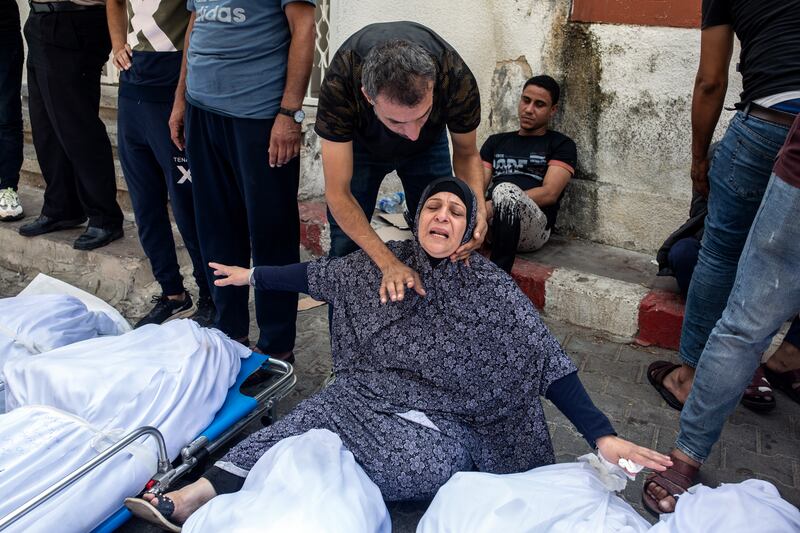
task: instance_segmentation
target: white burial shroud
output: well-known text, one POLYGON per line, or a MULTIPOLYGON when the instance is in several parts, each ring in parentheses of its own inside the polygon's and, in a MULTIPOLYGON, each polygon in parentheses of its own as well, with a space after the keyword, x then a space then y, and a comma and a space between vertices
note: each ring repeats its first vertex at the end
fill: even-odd
MULTIPOLYGON (((210 423, 236 378, 241 365, 240 358, 249 356, 250 350, 216 330, 201 328, 188 319, 157 326, 147 326, 118 337, 96 338, 39 355, 11 361, 7 366, 10 404, 15 409, 0 417, 0 517, 5 515, 58 481, 128 433, 141 426, 155 426, 163 433, 171 460, 177 456, 181 447, 191 441, 210 423)), ((9 531, 74 533, 90 531, 121 507, 125 497, 137 495, 156 470, 155 445, 151 437, 128 448, 13 526, 9 531)))
MULTIPOLYGON (((80 418, 49 407, 34 406, 20 408, 0 416, 0 519, 90 460, 113 442, 80 418)), ((80 533, 90 531, 119 508, 124 498, 138 492, 156 471, 155 444, 149 439, 125 449, 72 486, 16 522, 3 533, 80 533)))
POLYGON ((512 533, 604 533, 608 532, 651 533, 683 533, 734 532, 756 530, 760 533, 777 533, 800 532, 800 511, 782 498, 773 484, 758 480, 749 480, 735 484, 724 484, 714 489, 700 485, 693 487, 679 499, 674 513, 661 515, 661 520, 652 527, 615 493, 625 487, 624 477, 621 484, 616 483, 614 469, 592 459, 593 455, 579 457, 578 462, 550 465, 519 474, 497 475, 478 473, 457 473, 440 489, 419 524, 417 533, 463 533, 493 531, 512 533))
POLYGON ((790 503, 782 499, 775 486, 765 481, 750 479, 736 484, 723 484, 715 489, 700 485, 692 488, 679 498, 674 513, 661 515, 661 520, 648 533, 705 533, 713 531, 728 532, 758 531, 760 533, 777 533, 800 532, 800 511, 790 503))
POLYGON ((249 472, 242 489, 238 492, 215 497, 192 515, 182 528, 185 533, 213 532, 239 533, 254 532, 265 533, 290 531, 296 533, 390 533, 391 519, 378 488, 355 461, 352 453, 345 449, 339 437, 328 430, 315 429, 298 436, 283 439, 264 454, 249 472))
POLYGON ((555 464, 516 474, 498 475, 474 472, 461 472, 454 475, 437 493, 433 501, 418 525, 417 533, 463 533, 492 531, 538 533, 644 533, 651 527, 632 507, 614 493, 624 487, 626 482, 623 470, 609 463, 602 464, 595 455, 585 455, 574 463, 555 464))
POLYGON ((0 413, 5 411, 2 390, 4 386, 3 369, 8 361, 16 358, 27 357, 98 336, 116 335, 120 332, 120 326, 105 313, 100 311, 90 311, 82 301, 73 296, 47 294, 22 296, 0 299, 0 413))
POLYGON ((47 405, 78 416, 101 431, 126 433, 142 426, 156 426, 164 436, 170 456, 174 458, 180 449, 207 427, 222 404, 240 369, 240 358, 248 357, 251 352, 216 329, 201 328, 193 321, 186 319, 172 321, 162 325, 148 325, 117 337, 99 337, 26 358, 9 361, 5 369, 7 384, 6 399, 9 410, 27 405, 47 405))

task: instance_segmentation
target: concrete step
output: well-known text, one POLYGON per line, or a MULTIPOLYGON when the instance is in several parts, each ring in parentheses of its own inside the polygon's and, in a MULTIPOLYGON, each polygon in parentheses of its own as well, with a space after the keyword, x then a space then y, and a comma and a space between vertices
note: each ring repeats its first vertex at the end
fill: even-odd
MULTIPOLYGON (((20 198, 26 214, 25 220, 0 224, 0 266, 21 274, 27 278, 41 272, 56 277, 98 296, 118 309, 127 317, 141 317, 150 306, 150 296, 160 293, 160 288, 153 278, 149 264, 139 244, 135 225, 127 220, 124 225, 125 237, 95 251, 81 251, 73 249, 72 243, 84 231, 83 227, 53 233, 32 238, 21 237, 17 229, 23 224, 34 219, 41 211, 42 195, 40 190, 22 185, 20 189, 20 198)), ((191 275, 191 263, 179 234, 173 227, 179 259, 188 289, 196 294, 191 275)))
MULTIPOLYGON (((79 251, 72 248, 72 243, 84 231, 82 227, 30 238, 20 236, 17 228, 39 215, 42 205, 42 190, 22 183, 18 191, 27 218, 17 222, 0 223, 0 267, 18 273, 22 279, 29 280, 40 272, 56 277, 96 295, 114 306, 126 317, 135 318, 142 316, 149 310, 151 296, 160 293, 160 288, 153 278, 150 265, 139 243, 136 226, 131 217, 124 224, 125 237, 95 251, 79 251)), ((304 260, 323 253, 320 243, 328 238, 318 232, 327 230, 318 222, 325 217, 324 203, 300 203, 302 240, 301 255, 304 260)), ((187 289, 196 295, 190 259, 177 228, 173 222, 173 235, 176 243, 179 262, 187 289)))
MULTIPOLYGON (((544 314, 554 319, 597 330, 619 340, 674 349, 678 346, 683 315, 683 302, 672 279, 656 278, 656 267, 648 255, 576 239, 554 236, 544 249, 532 254, 521 254, 516 261, 512 275, 523 291, 544 314)), ((125 238, 93 252, 75 251, 71 243, 82 232, 81 228, 32 238, 21 237, 16 231, 23 222, 0 224, 0 266, 28 276, 40 271, 55 276, 101 297, 130 317, 140 316, 148 306, 150 296, 159 292, 137 238, 135 225, 128 220, 125 225, 125 238)), ((305 257, 325 254, 329 247, 329 233, 324 202, 300 202, 301 250, 305 257)), ((29 220, 41 210, 41 190, 23 186, 19 192, 29 220)), ((191 282, 191 265, 176 229, 176 240, 179 244, 179 258, 187 284, 191 282)))

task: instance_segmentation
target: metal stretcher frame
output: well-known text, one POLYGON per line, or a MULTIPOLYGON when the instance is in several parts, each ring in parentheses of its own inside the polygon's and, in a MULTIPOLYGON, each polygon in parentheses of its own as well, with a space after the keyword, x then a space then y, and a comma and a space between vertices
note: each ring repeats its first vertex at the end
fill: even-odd
MULTIPOLYGON (((149 492, 162 493, 168 489, 170 485, 227 442, 247 425, 266 414, 271 415, 274 421, 274 413, 277 402, 293 389, 297 380, 291 364, 253 352, 249 358, 243 360, 236 382, 229 390, 224 403, 209 426, 180 452, 180 463, 174 467, 168 457, 164 438, 156 428, 147 426, 134 430, 112 446, 18 508, 0 520, 0 532, 27 514, 72 485, 116 454, 143 437, 152 436, 156 442, 158 455, 158 470, 146 487, 149 492), (277 376, 278 380, 272 379, 254 396, 245 396, 239 389, 246 379, 261 367, 277 376)), ((94 529, 92 533, 111 533, 131 517, 130 511, 123 507, 94 529)))

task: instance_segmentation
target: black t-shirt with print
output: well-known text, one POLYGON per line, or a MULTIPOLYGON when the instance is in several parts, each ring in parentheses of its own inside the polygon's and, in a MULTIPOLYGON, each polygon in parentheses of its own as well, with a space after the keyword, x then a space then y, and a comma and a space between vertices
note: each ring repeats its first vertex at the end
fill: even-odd
MULTIPOLYGON (((12 37, 16 38, 20 30, 20 19, 19 12, 16 0, 0 0, 0 41, 5 37, 12 37), (2 35, 8 33, 11 35, 2 35)), ((4 42, 8 40, 9 39, 5 39, 4 42)))
POLYGON ((452 133, 468 133, 478 128, 481 115, 479 91, 475 78, 459 54, 443 39, 427 27, 411 22, 373 23, 358 31, 344 42, 334 56, 327 70, 320 91, 315 130, 320 137, 335 142, 355 141, 378 157, 390 159, 416 154, 425 150, 438 140, 446 126, 452 133), (437 64, 437 78, 434 87, 432 111, 415 142, 392 132, 380 122, 361 91, 362 61, 373 47, 383 42, 398 39, 414 42, 430 52, 437 64))
POLYGON ((800 0, 702 0, 702 29, 723 25, 730 25, 741 42, 741 51, 738 68, 743 78, 742 104, 783 92, 800 90, 800 0))
MULTIPOLYGON (((559 165, 573 173, 577 162, 577 149, 573 140, 557 131, 548 130, 543 136, 522 136, 515 132, 509 132, 491 135, 484 143, 480 151, 481 159, 492 166, 492 178, 489 191, 500 183, 507 182, 513 183, 525 191, 542 186, 549 165, 559 165)), ((555 224, 563 193, 556 203, 542 208, 548 220, 547 228, 552 228, 555 224)))

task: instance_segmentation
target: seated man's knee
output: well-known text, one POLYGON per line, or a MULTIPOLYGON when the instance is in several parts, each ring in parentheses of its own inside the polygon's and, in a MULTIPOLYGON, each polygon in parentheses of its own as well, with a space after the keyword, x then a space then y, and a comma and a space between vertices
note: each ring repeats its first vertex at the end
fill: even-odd
POLYGON ((525 194, 518 186, 510 183, 502 183, 494 187, 491 194, 493 213, 492 221, 493 225, 498 224, 505 226, 512 225, 517 218, 521 203, 525 194))

